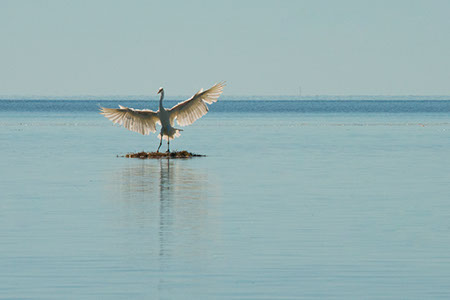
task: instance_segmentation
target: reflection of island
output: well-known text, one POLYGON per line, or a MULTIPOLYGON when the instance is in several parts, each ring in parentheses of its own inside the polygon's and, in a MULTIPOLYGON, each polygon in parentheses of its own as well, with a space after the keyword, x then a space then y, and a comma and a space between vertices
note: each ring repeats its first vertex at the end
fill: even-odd
MULTIPOLYGON (((217 185, 212 182, 211 177, 206 175, 204 169, 194 169, 195 165, 192 161, 172 160, 162 159, 158 161, 150 160, 129 161, 116 174, 113 178, 112 189, 112 197, 122 210, 120 224, 125 227, 140 231, 145 230, 145 241, 152 254, 158 254, 160 263, 164 264, 173 257, 203 257, 208 255, 208 250, 217 237, 217 185)), ((138 241, 136 247, 142 247, 142 241, 138 241)), ((128 240, 126 247, 131 247, 128 240)))

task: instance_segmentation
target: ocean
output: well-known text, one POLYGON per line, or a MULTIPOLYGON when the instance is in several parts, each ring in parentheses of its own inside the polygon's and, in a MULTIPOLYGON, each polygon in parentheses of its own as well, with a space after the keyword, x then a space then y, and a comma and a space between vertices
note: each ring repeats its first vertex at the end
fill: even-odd
MULTIPOLYGON (((103 100, 88 101, 30 100, 1 100, 0 108, 0 299, 450 299, 450 101, 367 100, 337 101, 220 101, 212 105, 208 114, 183 130, 181 137, 171 142, 171 150, 186 150, 207 156, 183 160, 142 160, 121 157, 128 152, 155 151, 159 143, 157 135, 143 136, 115 125, 98 113, 98 106, 113 107, 120 105, 157 110, 157 101, 103 100)), ((177 101, 166 101, 170 108, 177 101)))

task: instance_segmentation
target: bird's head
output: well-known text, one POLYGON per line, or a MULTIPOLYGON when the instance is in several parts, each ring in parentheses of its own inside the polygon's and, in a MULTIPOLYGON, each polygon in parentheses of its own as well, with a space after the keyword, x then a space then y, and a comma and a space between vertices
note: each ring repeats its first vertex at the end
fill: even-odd
POLYGON ((157 93, 157 94, 161 94, 159 93, 163 92, 163 88, 161 87, 160 87, 157 93))

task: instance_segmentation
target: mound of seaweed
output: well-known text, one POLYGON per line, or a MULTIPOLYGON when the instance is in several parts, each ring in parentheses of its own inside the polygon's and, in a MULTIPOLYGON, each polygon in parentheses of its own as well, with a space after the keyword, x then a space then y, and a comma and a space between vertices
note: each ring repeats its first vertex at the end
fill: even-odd
POLYGON ((129 153, 125 155, 125 157, 130 158, 151 159, 157 159, 168 158, 172 159, 179 158, 184 158, 201 157, 205 155, 203 155, 195 154, 184 150, 182 151, 170 152, 147 152, 129 153))

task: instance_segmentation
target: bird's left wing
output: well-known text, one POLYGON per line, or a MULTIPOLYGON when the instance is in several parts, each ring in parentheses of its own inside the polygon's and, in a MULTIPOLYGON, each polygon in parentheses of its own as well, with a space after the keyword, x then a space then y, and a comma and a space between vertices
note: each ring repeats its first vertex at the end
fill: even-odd
POLYGON ((170 121, 172 124, 175 119, 180 126, 186 126, 191 124, 204 115, 208 112, 208 106, 205 104, 211 104, 217 101, 218 97, 220 96, 223 91, 223 87, 225 86, 225 82, 221 82, 216 84, 212 87, 205 91, 201 90, 189 99, 179 103, 173 107, 169 110, 170 114, 170 121))
POLYGON ((156 132, 156 124, 161 122, 156 112, 149 110, 141 110, 130 108, 125 107, 119 105, 120 109, 105 108, 101 107, 100 110, 101 110, 100 114, 102 114, 107 118, 113 122, 123 126, 129 130, 134 131, 140 133, 144 135, 148 135, 152 132, 156 132))

